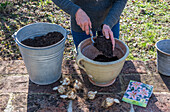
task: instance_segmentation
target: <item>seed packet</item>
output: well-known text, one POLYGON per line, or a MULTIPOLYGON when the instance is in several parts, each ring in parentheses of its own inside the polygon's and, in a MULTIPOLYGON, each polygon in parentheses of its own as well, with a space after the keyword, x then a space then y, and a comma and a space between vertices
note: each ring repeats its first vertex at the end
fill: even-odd
POLYGON ((125 102, 140 106, 145 107, 146 107, 150 97, 151 97, 151 95, 153 91, 153 86, 151 85, 146 84, 139 82, 135 82, 137 81, 130 80, 128 87, 122 99, 122 101, 126 101, 125 102))

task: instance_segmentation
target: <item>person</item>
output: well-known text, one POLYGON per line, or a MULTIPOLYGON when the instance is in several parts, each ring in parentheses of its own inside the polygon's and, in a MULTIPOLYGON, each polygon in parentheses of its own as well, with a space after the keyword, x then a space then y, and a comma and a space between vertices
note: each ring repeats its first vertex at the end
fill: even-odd
POLYGON ((127 0, 70 0, 53 0, 54 3, 63 10, 67 13, 71 15, 71 30, 75 46, 77 47, 81 41, 90 37, 89 32, 90 29, 92 29, 93 35, 96 36, 96 30, 98 33, 98 35, 102 35, 102 34, 108 39, 110 38, 112 42, 113 46, 113 51, 115 46, 115 42, 114 38, 119 38, 119 22, 120 16, 127 2, 127 0))

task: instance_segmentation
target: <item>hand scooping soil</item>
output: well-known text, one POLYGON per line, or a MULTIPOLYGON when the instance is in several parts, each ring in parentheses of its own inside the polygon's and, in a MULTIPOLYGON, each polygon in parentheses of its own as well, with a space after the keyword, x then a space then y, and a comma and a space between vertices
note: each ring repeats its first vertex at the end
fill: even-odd
POLYGON ((113 56, 112 43, 110 39, 107 39, 103 36, 98 36, 95 40, 94 46, 100 51, 102 52, 102 56, 101 54, 96 57, 93 59, 94 61, 105 62, 115 61, 119 59, 117 56, 113 56))
POLYGON ((112 46, 113 46, 111 40, 109 39, 107 39, 103 36, 98 36, 95 40, 94 46, 100 51, 107 57, 112 58, 113 57, 113 53, 112 46))
POLYGON ((47 34, 42 36, 34 37, 33 39, 31 38, 26 39, 20 42, 22 43, 22 44, 33 47, 44 47, 55 44, 64 38, 64 36, 59 32, 50 32, 47 34))

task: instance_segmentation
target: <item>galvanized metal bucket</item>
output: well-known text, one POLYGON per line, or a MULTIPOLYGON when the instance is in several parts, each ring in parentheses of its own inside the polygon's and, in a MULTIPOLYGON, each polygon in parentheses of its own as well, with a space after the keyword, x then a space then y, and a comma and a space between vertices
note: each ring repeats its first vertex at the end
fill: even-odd
POLYGON ((155 46, 156 46, 157 52, 157 68, 160 73, 164 75, 170 76, 170 39, 166 39, 168 40, 161 40, 157 42, 155 46))
POLYGON ((20 51, 25 64, 29 75, 30 80, 35 83, 41 85, 45 85, 50 84, 57 81, 61 76, 61 68, 63 56, 63 53, 65 45, 65 41, 67 37, 67 32, 65 29, 58 25, 49 23, 35 23, 26 26, 22 28, 17 32, 13 35, 17 44, 19 45, 19 49, 20 51), (33 37, 44 35, 50 32, 55 32, 53 31, 57 31, 62 33, 64 37, 64 38, 57 43, 56 44, 45 47, 34 47, 26 46, 20 42, 28 38, 35 38, 33 37))

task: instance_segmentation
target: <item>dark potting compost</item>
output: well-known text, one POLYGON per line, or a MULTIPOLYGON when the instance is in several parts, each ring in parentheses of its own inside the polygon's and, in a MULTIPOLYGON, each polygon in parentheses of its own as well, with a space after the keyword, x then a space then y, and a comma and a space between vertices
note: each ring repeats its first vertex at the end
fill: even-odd
POLYGON ((102 62, 106 62, 115 61, 119 59, 117 56, 113 56, 112 44, 111 39, 107 39, 103 36, 98 36, 95 40, 94 46, 100 51, 103 53, 98 55, 92 60, 102 62))
POLYGON ((21 42, 22 44, 33 47, 44 47, 55 44, 64 38, 64 36, 59 32, 50 32, 47 34, 42 36, 38 36, 33 38, 29 38, 22 41, 21 42))
POLYGON ((99 56, 95 57, 94 61, 105 62, 115 61, 119 59, 117 56, 116 56, 109 58, 104 55, 97 55, 99 56))
POLYGON ((100 51, 107 57, 112 58, 113 56, 112 44, 111 39, 107 39, 103 36, 98 36, 95 40, 94 46, 100 51))

